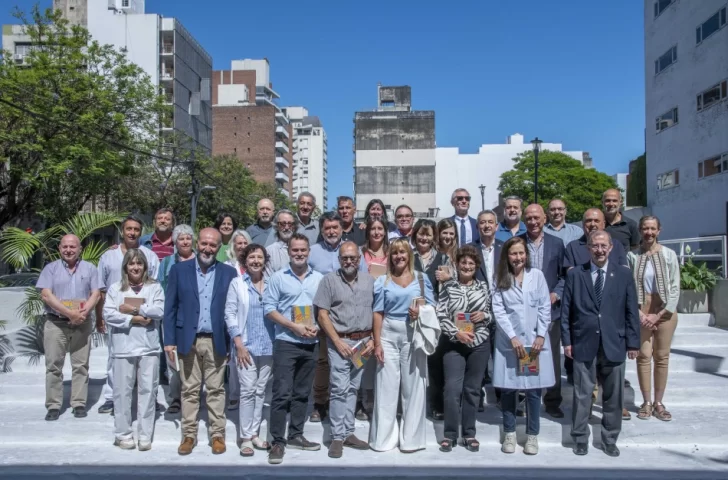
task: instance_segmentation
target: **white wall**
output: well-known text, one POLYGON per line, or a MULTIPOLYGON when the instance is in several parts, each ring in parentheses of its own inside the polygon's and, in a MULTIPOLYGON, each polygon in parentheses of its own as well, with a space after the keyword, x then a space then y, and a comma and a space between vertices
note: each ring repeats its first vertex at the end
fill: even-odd
POLYGON ((655 19, 652 0, 645 0, 645 75, 647 175, 647 200, 652 212, 661 219, 663 239, 683 238, 726 233, 726 223, 728 195, 728 174, 724 173, 703 179, 698 179, 698 162, 728 151, 728 101, 724 101, 700 112, 697 111, 696 96, 705 89, 728 78, 728 27, 724 27, 696 46, 696 28, 727 3, 723 0, 677 1, 655 19), (676 43, 678 52, 677 62, 658 74, 654 74, 654 61, 676 43), (674 107, 678 107, 678 123, 658 133, 655 129, 655 118, 674 107), (679 186, 657 191, 657 175, 679 168, 679 186))
POLYGON ((218 99, 217 106, 236 106, 248 104, 250 97, 247 85, 243 84, 225 84, 223 85, 218 85, 218 99))
POLYGON ((263 59, 261 60, 246 59, 242 60, 233 60, 231 63, 231 70, 256 70, 256 86, 262 86, 269 87, 270 81, 270 65, 267 59, 263 59))

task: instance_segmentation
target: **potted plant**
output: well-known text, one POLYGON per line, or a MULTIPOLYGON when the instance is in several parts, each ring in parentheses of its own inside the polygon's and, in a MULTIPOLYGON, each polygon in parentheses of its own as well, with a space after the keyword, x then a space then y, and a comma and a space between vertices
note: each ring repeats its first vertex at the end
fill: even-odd
MULTIPOLYGON (((709 309, 708 302, 708 293, 716 284, 719 279, 717 274, 718 270, 710 270, 704 261, 699 264, 695 264, 693 260, 693 253, 681 267, 680 272, 680 286, 681 290, 677 310, 678 313, 708 313, 709 309)), ((690 255, 690 250, 688 246, 685 251, 690 255)))

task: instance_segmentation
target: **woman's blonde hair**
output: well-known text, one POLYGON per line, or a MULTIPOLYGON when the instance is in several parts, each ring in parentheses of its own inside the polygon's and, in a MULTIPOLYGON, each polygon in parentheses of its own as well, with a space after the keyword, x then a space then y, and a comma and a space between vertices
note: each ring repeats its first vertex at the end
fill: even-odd
POLYGON ((121 291, 127 291, 130 287, 127 270, 128 265, 135 260, 140 260, 144 269, 142 277, 142 284, 156 283, 154 282, 156 281, 148 276, 148 263, 146 258, 140 249, 133 248, 127 250, 126 254, 124 255, 121 270, 121 291))
POLYGON ((411 247, 409 238, 404 238, 399 238, 394 240, 390 243, 389 250, 387 254, 387 264, 388 268, 387 275, 385 282, 385 286, 389 281, 394 270, 393 255, 403 249, 407 253, 408 261, 408 269, 414 278, 414 253, 411 247))

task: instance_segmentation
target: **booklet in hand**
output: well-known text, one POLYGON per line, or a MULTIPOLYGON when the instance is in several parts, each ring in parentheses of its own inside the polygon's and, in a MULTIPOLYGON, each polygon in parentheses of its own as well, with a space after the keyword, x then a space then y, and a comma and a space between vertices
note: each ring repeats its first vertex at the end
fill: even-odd
POLYGON ((464 332, 473 333, 474 331, 474 324, 471 320, 471 313, 460 312, 456 314, 456 319, 455 321, 456 327, 460 332, 464 332))
POLYGON ((371 356, 371 353, 365 356, 361 354, 366 348, 369 338, 362 339, 358 342, 352 347, 353 353, 350 359, 353 365, 358 369, 362 368, 366 362, 371 356))
POLYGON ((292 319, 294 323, 312 327, 314 326, 313 319, 312 306, 308 305, 303 306, 292 306, 292 319))
POLYGON ((539 353, 532 353, 531 347, 525 347, 527 355, 525 358, 521 359, 519 357, 519 362, 517 372, 518 376, 539 376, 539 353))
POLYGON ((128 305, 132 307, 139 308, 144 304, 146 300, 144 298, 138 297, 124 297, 124 304, 128 305))
POLYGON ((61 303, 67 308, 72 311, 78 311, 84 308, 85 303, 85 299, 72 299, 70 300, 62 300, 61 303))
POLYGON ((383 275, 386 275, 387 271, 387 266, 385 265, 381 265, 372 263, 369 267, 369 274, 375 279, 383 275))
POLYGON ((167 355, 167 364, 176 371, 179 372, 180 367, 179 364, 179 357, 176 348, 173 351, 169 352, 165 352, 167 355))

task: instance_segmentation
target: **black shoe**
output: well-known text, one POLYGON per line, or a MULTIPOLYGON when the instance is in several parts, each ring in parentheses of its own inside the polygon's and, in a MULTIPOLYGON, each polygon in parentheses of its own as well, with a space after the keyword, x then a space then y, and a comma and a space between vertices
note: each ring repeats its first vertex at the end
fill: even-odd
POLYGON ((87 413, 85 407, 79 406, 81 407, 75 407, 71 410, 75 418, 82 418, 87 417, 87 413))
POLYGON ((545 412, 549 415, 554 418, 561 418, 565 417, 563 412, 559 406, 548 406, 545 408, 545 412))
POLYGON ((629 380, 625 379, 624 382, 624 387, 626 388, 630 388, 631 386, 631 382, 630 384, 629 380))
POLYGON ((616 445, 607 445, 605 446, 604 447, 604 451, 608 456, 612 457, 616 457, 620 456, 620 451, 616 445))
POLYGON ((369 416, 366 411, 362 408, 360 408, 356 411, 355 416, 355 418, 360 421, 365 421, 369 420, 369 416))
POLYGON ((45 419, 47 421, 57 421, 60 415, 60 410, 58 409, 49 409, 46 414, 45 419))
POLYGON ((435 421, 440 421, 444 420, 444 413, 443 413, 440 411, 436 410, 432 410, 431 415, 432 420, 435 421))
POLYGON ((574 454, 580 456, 584 456, 588 454, 588 444, 586 443, 577 443, 573 448, 573 450, 574 454))
POLYGON ((109 414, 113 415, 114 405, 113 401, 108 400, 110 401, 107 401, 102 405, 98 408, 98 413, 101 414, 105 414, 109 413, 109 414))
POLYGON ((285 447, 280 444, 274 444, 269 452, 268 461, 269 464, 278 464, 282 463, 283 458, 285 454, 285 447))
POLYGON ((484 396, 481 395, 479 400, 478 407, 478 412, 480 413, 484 412, 485 408, 484 400, 484 396))
POLYGON ((319 443, 311 442, 306 439, 303 435, 299 435, 299 436, 289 439, 287 443, 289 448, 310 451, 316 451, 320 450, 321 446, 319 443))
POLYGON ((161 412, 163 409, 163 405, 158 402, 156 402, 155 409, 156 412, 161 412))
POLYGON ((573 386, 574 382, 573 378, 573 374, 567 373, 567 383, 573 386))

